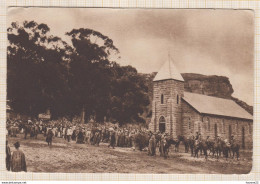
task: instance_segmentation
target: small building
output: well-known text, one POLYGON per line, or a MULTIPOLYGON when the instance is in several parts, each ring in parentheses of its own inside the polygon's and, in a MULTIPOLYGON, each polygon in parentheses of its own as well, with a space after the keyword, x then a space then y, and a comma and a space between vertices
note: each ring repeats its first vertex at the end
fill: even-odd
POLYGON ((188 137, 199 132, 204 140, 209 135, 211 140, 219 136, 223 139, 231 140, 230 139, 232 135, 239 142, 242 148, 252 148, 253 116, 246 111, 232 100, 198 94, 194 93, 184 92, 184 80, 173 63, 169 55, 168 59, 164 64, 155 77, 153 81, 153 91, 152 114, 151 122, 149 125, 149 129, 154 132, 160 131, 162 132, 166 132, 176 139, 179 134, 188 137))

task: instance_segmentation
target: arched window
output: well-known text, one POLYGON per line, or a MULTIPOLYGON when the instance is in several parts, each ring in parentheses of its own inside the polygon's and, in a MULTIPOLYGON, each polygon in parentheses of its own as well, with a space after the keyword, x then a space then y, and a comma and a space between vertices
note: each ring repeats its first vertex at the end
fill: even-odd
POLYGON ((179 104, 179 95, 177 95, 177 104, 179 104))
POLYGON ((159 119, 159 131, 161 132, 165 132, 166 128, 166 121, 164 117, 162 115, 159 119))
POLYGON ((222 133, 225 134, 225 127, 224 118, 222 121, 222 133))
POLYGON ((210 119, 208 117, 204 117, 203 119, 203 123, 204 121, 207 127, 207 130, 210 131, 210 119))
POLYGON ((161 104, 164 104, 164 96, 165 95, 161 94, 161 104))
POLYGON ((201 133, 201 123, 199 121, 198 126, 198 132, 201 133))
POLYGON ((165 123, 166 121, 164 117, 162 115, 159 119, 160 124, 161 123, 165 123))
POLYGON ((188 128, 191 129, 191 118, 189 116, 188 121, 188 128))
POLYGON ((242 147, 244 150, 245 146, 245 129, 246 128, 242 127, 242 147))
POLYGON ((215 124, 214 128, 215 140, 217 138, 218 134, 218 129, 217 124, 215 124))

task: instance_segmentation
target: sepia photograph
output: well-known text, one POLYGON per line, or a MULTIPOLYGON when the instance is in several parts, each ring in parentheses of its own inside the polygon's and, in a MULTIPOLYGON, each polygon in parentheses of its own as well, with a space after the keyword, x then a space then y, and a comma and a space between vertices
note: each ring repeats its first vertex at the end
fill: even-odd
POLYGON ((60 173, 121 173, 152 174, 249 174, 252 168, 253 154, 254 57, 254 11, 247 9, 194 9, 80 8, 58 7, 7 7, 7 82, 6 113, 6 148, 5 163, 7 172, 60 173))

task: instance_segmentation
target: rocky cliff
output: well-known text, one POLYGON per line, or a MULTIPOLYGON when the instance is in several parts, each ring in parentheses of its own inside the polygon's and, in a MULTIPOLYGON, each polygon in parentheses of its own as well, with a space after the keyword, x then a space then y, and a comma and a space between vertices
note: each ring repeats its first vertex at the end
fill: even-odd
POLYGON ((199 74, 187 73, 183 73, 182 76, 184 78, 185 82, 184 87, 185 85, 185 91, 202 94, 210 96, 214 96, 222 98, 230 98, 232 94, 234 91, 231 84, 230 83, 229 79, 227 77, 219 76, 208 76, 199 74))
MULTIPOLYGON (((184 88, 185 86, 185 91, 196 93, 223 98, 230 99, 234 100, 234 101, 248 112, 253 115, 253 106, 251 106, 239 99, 232 96, 232 95, 234 91, 232 87, 232 85, 229 80, 229 78, 223 76, 209 75, 210 76, 192 73, 183 73, 181 74, 185 81, 184 88)), ((155 77, 156 73, 152 73, 150 74, 143 74, 147 82, 148 87, 149 91, 148 92, 150 100, 152 102, 153 84, 152 82, 154 77, 155 77)), ((152 103, 151 103, 150 103, 147 114, 148 117, 152 116, 151 115, 151 107, 152 103)))
POLYGON ((184 73, 180 74, 182 75, 185 81, 185 91, 193 92, 194 93, 198 93, 210 96, 214 96, 222 98, 231 99, 234 101, 248 112, 253 115, 253 106, 251 106, 239 99, 232 96, 232 95, 234 91, 232 87, 232 85, 229 80, 229 78, 222 76, 210 75, 210 76, 198 74, 190 73, 184 73))

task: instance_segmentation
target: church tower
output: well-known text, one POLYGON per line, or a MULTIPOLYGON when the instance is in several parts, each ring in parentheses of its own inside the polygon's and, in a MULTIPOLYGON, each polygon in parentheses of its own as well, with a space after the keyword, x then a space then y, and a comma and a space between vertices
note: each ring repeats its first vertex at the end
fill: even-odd
POLYGON ((174 65, 170 55, 169 55, 168 59, 163 65, 155 77, 153 81, 153 92, 152 113, 152 117, 151 122, 149 125, 149 129, 153 132, 157 132, 159 131, 167 133, 177 139, 177 136, 182 134, 182 110, 181 99, 184 93, 184 80, 174 65))

